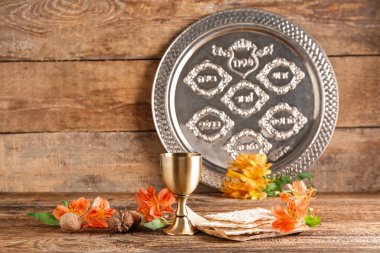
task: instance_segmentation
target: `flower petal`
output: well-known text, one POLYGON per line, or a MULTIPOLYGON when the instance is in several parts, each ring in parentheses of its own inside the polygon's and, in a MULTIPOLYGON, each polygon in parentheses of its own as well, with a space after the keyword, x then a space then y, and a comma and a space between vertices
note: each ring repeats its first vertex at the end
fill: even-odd
POLYGON ((289 218, 285 219, 276 220, 272 223, 272 227, 273 227, 280 230, 281 231, 287 233, 285 232, 290 232, 295 229, 296 225, 296 221, 292 219, 289 218))
POLYGON ((276 219, 282 219, 287 217, 288 216, 289 216, 284 209, 280 206, 274 206, 274 208, 273 206, 271 210, 272 212, 272 213, 276 219))
POLYGON ((175 201, 175 197, 173 195, 167 188, 163 188, 158 194, 158 200, 161 207, 162 208, 170 207, 175 201))
POLYGON ((109 201, 98 196, 94 201, 91 208, 93 209, 100 210, 104 210, 110 208, 110 206, 109 201))
POLYGON ((281 201, 286 202, 288 202, 289 201, 291 196, 287 193, 285 192, 281 192, 280 197, 281 201))
POLYGON ((267 195, 264 191, 270 181, 266 176, 272 172, 269 169, 271 164, 267 163, 267 158, 265 154, 252 154, 240 153, 233 162, 229 163, 231 165, 228 169, 226 175, 227 179, 223 183, 222 190, 225 196, 230 197, 238 198, 261 199, 265 198, 267 195))
POLYGON ((158 209, 154 206, 153 205, 150 209, 149 215, 150 214, 152 217, 157 218, 161 218, 163 215, 163 213, 158 209))
POLYGON ((307 190, 307 188, 304 182, 302 180, 300 181, 294 181, 293 184, 293 191, 297 194, 301 196, 305 195, 307 190))
POLYGON ((146 190, 141 188, 136 194, 135 197, 136 202, 139 208, 145 208, 149 206, 148 204, 149 202, 149 196, 147 194, 146 190))
POLYGON ((104 220, 92 220, 85 225, 82 227, 87 227, 102 228, 106 228, 108 227, 108 223, 104 220))
POLYGON ((309 201, 305 198, 298 200, 295 201, 296 205, 296 208, 297 216, 302 219, 306 217, 308 213, 309 209, 309 201))
POLYGON ((156 191, 153 186, 148 186, 147 191, 148 198, 149 197, 157 196, 156 195, 156 191))
POLYGON ((283 208, 279 206, 274 206, 276 207, 272 207, 272 212, 276 219, 272 224, 272 227, 278 229, 283 232, 289 232, 295 229, 295 226, 297 222, 297 220, 290 216, 283 208))
POLYGON ((149 222, 156 218, 161 218, 165 212, 173 213, 175 211, 171 207, 175 200, 173 194, 166 188, 163 189, 157 194, 155 189, 151 186, 148 186, 146 190, 141 188, 135 197, 138 205, 138 210, 143 216, 145 221, 149 222))
POLYGON ((65 213, 69 212, 69 208, 63 205, 59 205, 53 210, 53 214, 55 218, 59 220, 65 213))
POLYGON ((104 210, 103 214, 103 218, 107 219, 111 217, 115 212, 116 214, 116 210, 112 208, 111 208, 104 210))
POLYGON ((71 201, 69 205, 70 212, 76 213, 77 215, 81 216, 86 213, 86 212, 88 209, 90 204, 89 200, 88 200, 83 197, 81 197, 76 200, 71 201))

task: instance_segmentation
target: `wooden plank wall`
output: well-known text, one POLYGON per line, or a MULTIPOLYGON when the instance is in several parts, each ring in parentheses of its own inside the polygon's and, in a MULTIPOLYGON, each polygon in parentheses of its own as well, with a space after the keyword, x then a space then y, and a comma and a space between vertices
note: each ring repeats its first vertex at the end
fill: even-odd
MULTIPOLYGON (((340 97, 340 107, 338 127, 326 152, 312 169, 316 177, 316 186, 320 191, 349 192, 380 191, 380 79, 379 75, 380 55, 380 0, 297 0, 293 1, 273 0, 256 1, 248 0, 237 1, 221 0, 194 1, 184 0, 169 1, 161 0, 98 0, 1 0, 0 8, 0 191, 36 192, 83 191, 132 192, 148 184, 161 185, 160 174, 158 170, 158 154, 164 151, 155 132, 150 109, 150 95, 153 77, 160 58, 172 40, 186 27, 201 17, 219 11, 234 8, 257 8, 285 16, 311 33, 326 51, 335 69, 339 85, 340 97)), ((212 190, 203 186, 202 191, 212 190)))

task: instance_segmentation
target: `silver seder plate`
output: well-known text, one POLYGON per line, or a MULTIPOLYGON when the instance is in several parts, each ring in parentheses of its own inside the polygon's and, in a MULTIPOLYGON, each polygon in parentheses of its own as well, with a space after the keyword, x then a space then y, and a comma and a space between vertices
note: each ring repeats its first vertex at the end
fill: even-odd
POLYGON ((338 95, 336 79, 331 65, 324 52, 313 38, 297 26, 284 18, 270 13, 251 9, 244 10, 230 10, 206 17, 196 22, 179 35, 169 48, 162 59, 155 77, 152 98, 152 107, 156 129, 163 144, 168 152, 198 152, 204 156, 202 182, 216 188, 220 188, 228 164, 240 153, 266 153, 273 164, 272 174, 284 172, 292 174, 308 169, 318 158, 327 146, 335 127, 338 109, 338 95))

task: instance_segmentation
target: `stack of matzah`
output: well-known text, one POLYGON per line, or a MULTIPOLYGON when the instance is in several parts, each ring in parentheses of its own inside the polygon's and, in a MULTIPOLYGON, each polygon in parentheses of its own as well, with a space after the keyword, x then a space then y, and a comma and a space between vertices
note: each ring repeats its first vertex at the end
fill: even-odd
POLYGON ((261 208, 255 208, 246 210, 222 213, 207 215, 203 218, 198 216, 196 219, 193 212, 189 213, 190 220, 198 227, 198 229, 208 234, 215 236, 232 240, 243 241, 254 239, 265 238, 285 235, 294 233, 298 233, 307 230, 307 226, 300 226, 290 233, 281 233, 277 230, 273 228, 271 224, 275 219, 269 210, 261 208))

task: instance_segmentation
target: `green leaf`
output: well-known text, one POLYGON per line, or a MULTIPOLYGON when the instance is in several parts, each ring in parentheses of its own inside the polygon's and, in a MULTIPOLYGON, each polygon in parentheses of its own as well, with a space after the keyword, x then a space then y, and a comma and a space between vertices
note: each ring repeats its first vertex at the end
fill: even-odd
POLYGON ((310 227, 314 227, 321 224, 320 218, 318 216, 309 214, 305 218, 305 224, 310 227))
POLYGON ((155 219, 150 222, 143 222, 142 225, 150 229, 154 230, 163 228, 167 226, 168 225, 168 221, 164 220, 166 219, 159 218, 157 219, 155 219))
POLYGON ((56 219, 52 213, 46 212, 38 212, 36 213, 27 213, 28 216, 35 218, 46 224, 51 225, 59 225, 59 220, 56 219))
POLYGON ((62 204, 63 205, 67 207, 69 207, 69 205, 70 201, 63 201, 62 204))
POLYGON ((307 172, 300 172, 299 174, 298 172, 296 179, 300 181, 303 180, 307 179, 308 180, 310 184, 309 187, 313 187, 313 183, 312 178, 313 180, 313 175, 311 173, 307 172))
POLYGON ((286 184, 291 183, 291 176, 286 174, 282 174, 280 179, 282 184, 282 186, 286 184))
POLYGON ((267 187, 264 191, 266 192, 268 196, 279 196, 280 194, 283 190, 283 186, 289 183, 291 183, 291 176, 286 174, 282 174, 284 175, 276 176, 276 177, 272 179, 272 181, 267 187))
POLYGON ((307 172, 301 172, 299 173, 298 173, 296 178, 300 181, 300 180, 307 179, 311 180, 313 177, 313 175, 311 173, 307 172))
POLYGON ((269 183, 267 187, 264 191, 266 192, 268 196, 276 196, 275 191, 276 193, 277 187, 278 186, 274 183, 273 182, 269 183))
POLYGON ((266 190, 271 191, 275 191, 277 189, 277 185, 276 184, 272 182, 273 183, 271 183, 267 186, 266 190))

